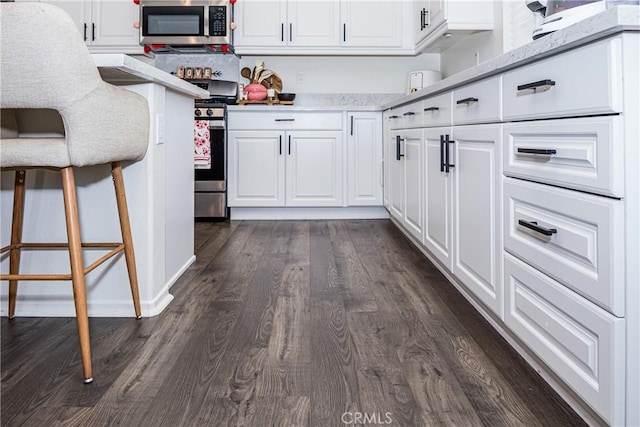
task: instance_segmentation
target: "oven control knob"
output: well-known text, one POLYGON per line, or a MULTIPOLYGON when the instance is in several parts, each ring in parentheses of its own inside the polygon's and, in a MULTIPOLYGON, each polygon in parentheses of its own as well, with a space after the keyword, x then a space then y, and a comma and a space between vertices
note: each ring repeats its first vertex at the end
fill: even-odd
POLYGON ((201 114, 201 110, 199 109, 195 109, 195 116, 200 116, 201 114))
POLYGON ((206 115, 208 116, 212 116, 213 114, 213 110, 211 109, 207 109, 206 111, 206 115))

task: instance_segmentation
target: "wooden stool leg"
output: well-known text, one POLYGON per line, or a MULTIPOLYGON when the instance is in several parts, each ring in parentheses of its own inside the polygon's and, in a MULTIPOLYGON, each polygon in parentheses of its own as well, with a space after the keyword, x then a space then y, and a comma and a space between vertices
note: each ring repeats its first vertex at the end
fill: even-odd
MULTIPOLYGON (((17 170, 15 174, 14 194, 12 220, 11 241, 12 245, 22 243, 23 218, 25 194, 25 186, 26 170, 17 170)), ((8 318, 13 319, 15 315, 15 309, 17 294, 18 280, 9 280, 8 309, 8 318)), ((20 262, 20 248, 10 249, 10 264, 9 268, 10 274, 18 274, 20 262)))
POLYGON ((142 317, 141 312, 136 265, 132 236, 124 183, 122 169, 120 162, 112 162, 112 174, 114 183, 122 236, 126 262, 134 306, 135 314, 138 319, 142 317))
POLYGON ((78 212, 75 181, 72 167, 68 167, 61 170, 65 212, 68 238, 74 300, 77 320, 81 358, 84 376, 84 382, 89 383, 93 381, 92 374, 92 369, 86 292, 78 212))

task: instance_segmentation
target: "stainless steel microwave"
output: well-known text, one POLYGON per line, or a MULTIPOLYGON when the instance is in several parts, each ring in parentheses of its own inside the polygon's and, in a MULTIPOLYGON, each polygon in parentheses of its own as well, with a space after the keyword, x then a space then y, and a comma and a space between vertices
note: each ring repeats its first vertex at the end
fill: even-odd
POLYGON ((228 45, 231 41, 230 23, 232 6, 230 0, 141 0, 140 5, 140 45, 164 44, 173 45, 228 45))

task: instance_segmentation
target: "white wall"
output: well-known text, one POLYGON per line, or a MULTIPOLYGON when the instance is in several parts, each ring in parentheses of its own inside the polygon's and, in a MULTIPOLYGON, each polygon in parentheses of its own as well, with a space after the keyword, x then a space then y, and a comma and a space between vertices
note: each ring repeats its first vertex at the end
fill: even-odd
MULTIPOLYGON (((245 67, 253 68, 257 59, 265 62, 265 68, 270 69, 279 74, 282 79, 284 92, 303 93, 381 93, 385 94, 406 92, 408 72, 416 70, 440 70, 440 56, 436 54, 423 54, 415 57, 322 56, 322 57, 309 56, 301 57, 279 56, 243 56, 240 61, 240 67, 245 67)), ((248 80, 241 77, 239 82, 247 84, 248 80)))

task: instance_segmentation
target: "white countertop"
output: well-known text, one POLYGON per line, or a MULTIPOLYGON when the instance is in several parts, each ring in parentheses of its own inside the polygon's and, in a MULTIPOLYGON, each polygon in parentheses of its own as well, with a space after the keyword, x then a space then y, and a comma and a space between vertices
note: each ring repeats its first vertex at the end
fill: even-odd
POLYGON ((124 54, 91 54, 94 60, 104 81, 117 85, 154 82, 197 99, 206 99, 210 97, 209 92, 139 60, 124 54))
POLYGON ((640 6, 628 5, 620 5, 561 30, 557 31, 500 56, 453 75, 415 93, 401 97, 383 105, 383 109, 391 108, 423 98, 428 95, 437 94, 468 83, 553 55, 623 31, 640 31, 640 6))
POLYGON ((297 95, 293 105, 276 105, 270 106, 262 104, 237 105, 228 107, 230 111, 381 111, 383 105, 391 102, 402 95, 399 94, 317 94, 302 93, 297 95))

